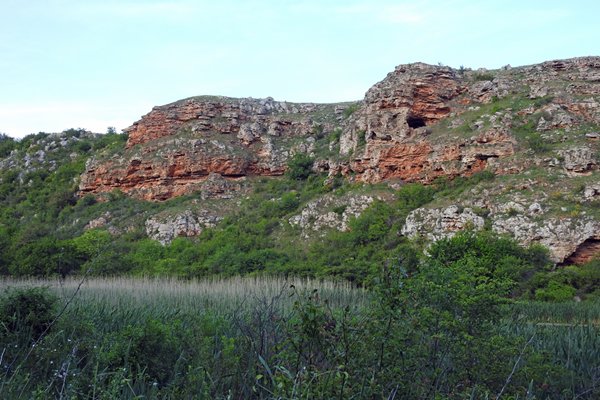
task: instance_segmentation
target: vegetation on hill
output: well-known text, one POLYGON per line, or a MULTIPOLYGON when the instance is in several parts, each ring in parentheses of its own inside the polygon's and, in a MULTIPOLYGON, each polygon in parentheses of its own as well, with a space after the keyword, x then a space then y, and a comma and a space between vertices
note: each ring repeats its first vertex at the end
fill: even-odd
POLYGON ((329 281, 304 281, 297 278, 269 278, 196 281, 105 279, 53 281, 30 281, 29 285, 50 285, 50 289, 33 288, 22 282, 7 282, 14 287, 5 292, 0 301, 0 345, 4 349, 0 393, 5 398, 201 398, 211 399, 240 398, 396 398, 405 399, 508 398, 595 399, 600 393, 598 378, 600 345, 598 321, 600 310, 597 302, 572 303, 549 307, 543 303, 511 302, 510 293, 519 287, 519 274, 508 266, 510 259, 530 269, 543 260, 537 252, 525 251, 509 241, 483 238, 467 234, 437 242, 419 262, 410 253, 393 258, 380 267, 368 291, 329 281), (500 267, 490 269, 497 254, 500 267))
MULTIPOLYGON (((406 126, 391 124, 402 112, 383 107, 382 125, 391 135, 344 129, 346 121, 372 122, 361 104, 307 106, 313 114, 283 112, 270 123, 247 128, 239 144, 226 123, 237 123, 234 117, 210 116, 211 130, 184 112, 181 128, 144 147, 142 142, 124 151, 125 134, 96 135, 79 128, 56 134, 39 133, 17 141, 0 134, 0 268, 4 292, 0 296, 0 398, 220 398, 294 399, 298 398, 515 399, 594 399, 600 397, 600 261, 597 257, 583 265, 557 266, 547 249, 537 244, 525 248, 509 237, 496 234, 499 223, 513 233, 527 224, 530 236, 546 220, 570 226, 559 232, 572 233, 584 225, 592 232, 571 242, 595 253, 598 201, 597 117, 589 100, 567 107, 580 89, 567 78, 539 88, 506 81, 520 71, 463 72, 469 91, 457 90, 453 105, 463 111, 446 116, 446 107, 437 107, 440 121, 425 127, 425 119, 411 114, 406 126), (189 158, 189 164, 170 163, 181 143, 204 149, 225 149, 239 156, 248 149, 277 164, 270 177, 220 170, 190 171, 190 165, 205 158, 189 158), (80 174, 106 164, 104 175, 86 175, 94 184, 106 177, 110 184, 86 187, 87 192, 103 191, 120 183, 159 177, 158 185, 137 187, 139 197, 170 200, 148 203, 115 190, 98 196, 77 194, 80 174), (401 165, 394 150, 385 153, 400 127, 409 146, 426 137, 436 154, 455 144, 457 153, 401 165), (409 214, 429 218, 435 208, 453 211, 446 230, 428 232, 437 242, 401 235, 409 214), (159 231, 180 217, 205 210, 215 211, 206 225, 178 230, 161 243, 153 238, 150 224, 159 231), (178 186, 158 187, 175 176, 172 167, 195 181, 185 196, 172 198, 178 186), (282 134, 277 125, 289 127, 306 123, 306 136, 282 134), (407 182, 424 166, 431 169, 427 185, 407 182), (357 183, 385 169, 386 184, 357 183), (391 157, 378 172, 369 158, 386 153, 391 157), (213 197, 193 188, 214 185, 213 197), (155 164, 140 161, 147 152, 155 164), (123 173, 115 178, 107 175, 117 170, 123 173)), ((379 85, 385 97, 389 91, 398 70, 379 85)), ((572 66, 587 77, 587 60, 572 66)), ((217 168, 228 158, 210 158, 217 168)), ((524 68, 544 83, 537 70, 524 68)), ((140 128, 137 138, 151 141, 140 128)), ((183 225, 197 223, 193 218, 181 220, 183 225)))

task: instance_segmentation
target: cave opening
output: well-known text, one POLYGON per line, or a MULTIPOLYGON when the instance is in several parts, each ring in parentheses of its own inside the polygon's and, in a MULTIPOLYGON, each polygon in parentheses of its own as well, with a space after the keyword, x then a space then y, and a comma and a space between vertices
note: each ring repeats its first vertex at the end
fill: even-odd
POLYGON ((572 254, 563 261, 560 265, 581 265, 586 263, 590 261, 599 255, 600 255, 600 239, 593 237, 589 238, 580 244, 572 254))
POLYGON ((416 116, 409 115, 406 120, 407 123, 409 127, 414 129, 426 126, 425 120, 423 118, 416 116))

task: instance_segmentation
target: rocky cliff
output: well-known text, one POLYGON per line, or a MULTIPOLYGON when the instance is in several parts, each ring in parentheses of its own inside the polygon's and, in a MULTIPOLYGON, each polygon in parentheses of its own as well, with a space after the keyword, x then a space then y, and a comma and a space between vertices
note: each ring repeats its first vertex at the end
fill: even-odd
POLYGON ((229 197, 244 186, 244 178, 255 176, 278 176, 284 173, 288 159, 292 153, 310 151, 317 135, 331 131, 344 111, 350 104, 325 105, 278 102, 270 98, 260 100, 205 96, 187 99, 155 108, 126 130, 130 136, 123 152, 89 160, 80 183, 80 193, 102 193, 118 189, 133 196, 149 200, 163 200, 200 190, 207 197, 229 197))
MULTIPOLYGON (((504 177, 499 182, 483 183, 454 199, 440 198, 410 215, 400 235, 428 237, 433 240, 461 229, 489 227, 497 232, 512 235, 524 244, 540 243, 549 247, 556 262, 587 259, 597 253, 600 227, 597 206, 600 124, 600 57, 585 57, 514 68, 507 66, 499 70, 456 69, 419 63, 399 66, 368 91, 361 102, 334 104, 298 104, 265 99, 236 99, 221 97, 196 97, 157 107, 127 129, 129 137, 124 150, 97 155, 88 161, 80 182, 80 194, 101 194, 117 189, 132 196, 148 200, 162 200, 197 192, 202 199, 230 199, 252 190, 253 177, 282 175, 292 154, 307 153, 315 159, 314 170, 329 175, 327 183, 336 178, 365 183, 388 182, 392 188, 407 182, 431 183, 440 178, 466 177, 482 171, 504 177)), ((325 199, 312 202, 304 212, 290 222, 302 225, 305 233, 320 224, 345 229, 344 214, 319 215, 317 204, 330 204, 325 199)), ((153 222, 148 224, 150 231, 172 231, 153 222)), ((365 208, 353 203, 351 209, 358 213, 365 208)))

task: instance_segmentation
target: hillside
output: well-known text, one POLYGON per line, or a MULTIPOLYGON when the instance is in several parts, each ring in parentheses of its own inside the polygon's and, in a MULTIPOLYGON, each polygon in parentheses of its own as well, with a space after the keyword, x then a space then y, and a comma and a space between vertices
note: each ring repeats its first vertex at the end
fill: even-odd
POLYGON ((598 148, 600 135, 600 57, 586 57, 497 70, 455 69, 418 63, 399 66, 367 91, 362 101, 334 104, 291 103, 265 99, 238 99, 215 96, 193 97, 154 108, 120 135, 97 135, 81 130, 30 136, 18 142, 3 137, 0 148, 2 217, 0 228, 3 273, 37 274, 81 272, 90 269, 99 274, 126 273, 194 275, 270 272, 340 276, 363 281, 387 259, 400 255, 411 243, 419 246, 466 229, 510 236, 524 246, 541 245, 548 249, 551 262, 563 265, 588 263, 600 253, 600 189, 598 148))

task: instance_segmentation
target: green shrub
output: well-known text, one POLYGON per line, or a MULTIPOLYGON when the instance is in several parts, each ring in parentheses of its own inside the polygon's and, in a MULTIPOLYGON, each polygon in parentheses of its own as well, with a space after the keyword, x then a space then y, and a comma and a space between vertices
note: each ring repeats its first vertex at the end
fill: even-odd
POLYGON ((31 288, 16 288, 8 289, 0 300, 0 321, 2 328, 2 333, 16 334, 22 337, 26 337, 33 341, 38 339, 45 332, 46 332, 55 318, 58 298, 46 288, 42 287, 33 287, 31 288))
POLYGON ((343 113, 345 118, 348 118, 359 109, 359 104, 352 104, 345 109, 343 113))
POLYGON ((572 300, 576 293, 576 289, 572 286, 552 280, 549 283, 547 287, 538 289, 535 292, 535 296, 536 300, 558 302, 572 300))
POLYGON ((474 75, 474 80, 477 81, 492 81, 495 77, 493 74, 489 73, 482 72, 474 75))
POLYGON ((287 174, 292 180, 306 180, 312 173, 312 168, 314 161, 314 159, 308 155, 303 153, 297 153, 289 160, 287 174))
POLYGON ((527 138, 527 143, 528 147, 534 151, 534 153, 539 154, 547 152, 552 148, 550 143, 545 139, 538 133, 531 133, 527 138))
POLYGON ((18 147, 17 146, 17 142, 12 138, 6 135, 7 134, 0 133, 0 157, 4 157, 8 156, 11 152, 13 150, 18 147))

